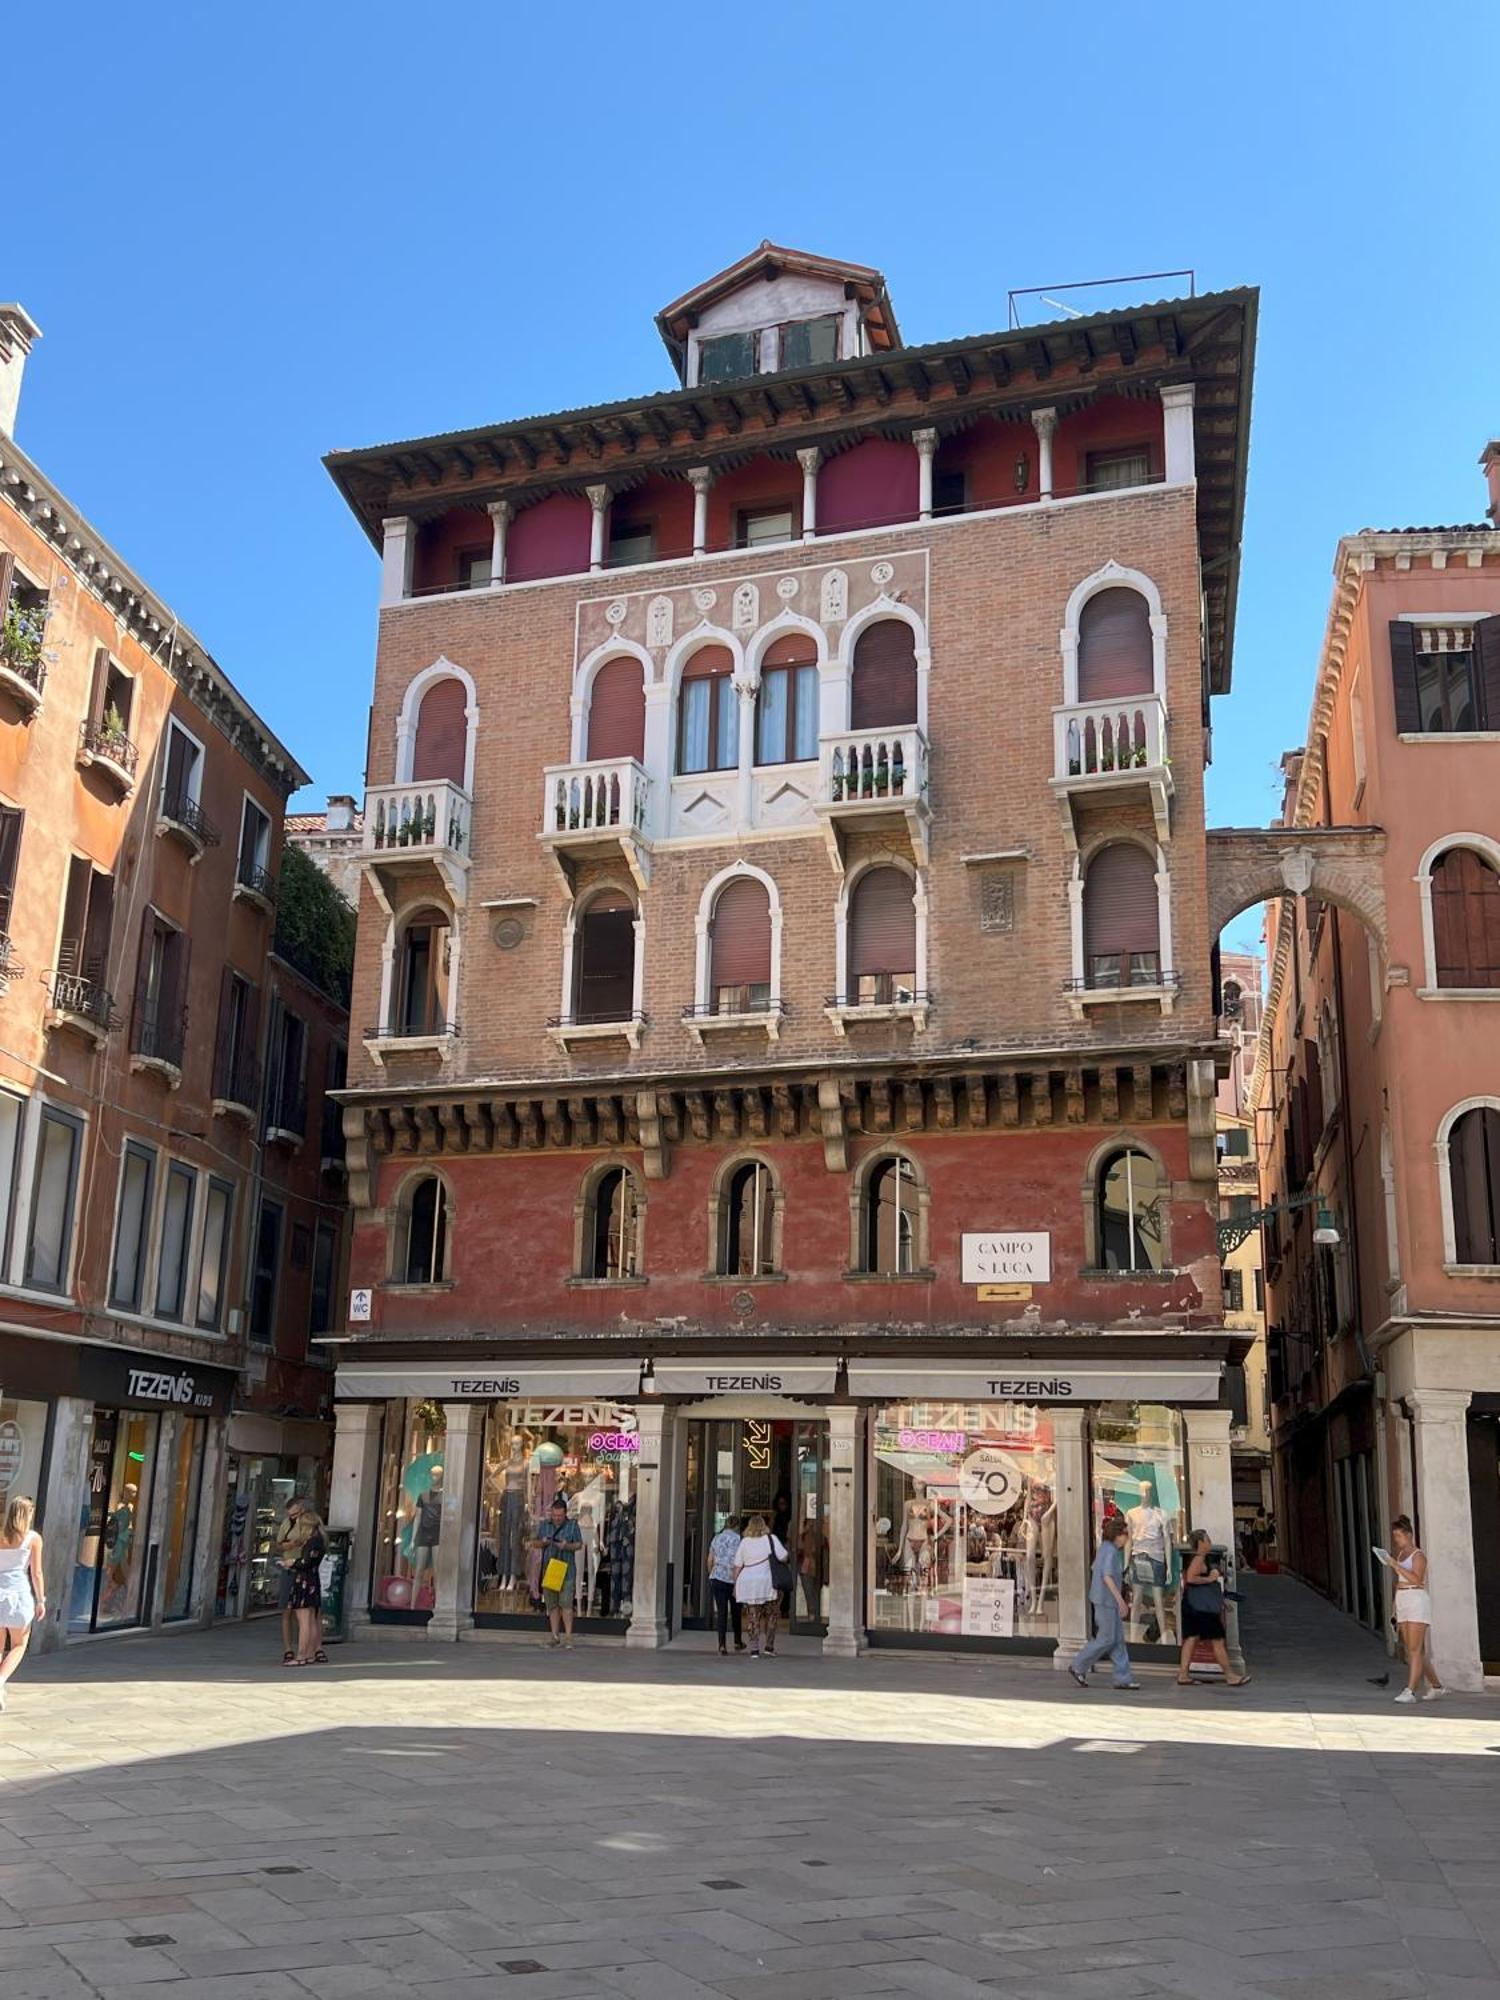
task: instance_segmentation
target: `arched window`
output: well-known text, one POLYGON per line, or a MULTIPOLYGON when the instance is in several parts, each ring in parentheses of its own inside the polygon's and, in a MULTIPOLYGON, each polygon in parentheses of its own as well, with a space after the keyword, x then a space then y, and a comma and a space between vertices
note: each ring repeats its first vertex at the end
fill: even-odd
POLYGON ((1083 892, 1084 979, 1089 990, 1160 984, 1161 966, 1156 869, 1150 856, 1140 847, 1123 841, 1098 850, 1088 865, 1083 892))
POLYGON ((450 923, 446 914, 434 908, 423 908, 403 922, 398 945, 392 1029, 397 1035, 427 1036, 445 1033, 449 1018, 449 955, 450 923))
POLYGON ((1479 852, 1458 845, 1441 853, 1432 864, 1430 875, 1436 982, 1440 988, 1500 988, 1500 874, 1479 852))
POLYGON ((443 1183, 436 1175, 429 1175, 418 1180, 410 1189, 403 1202, 403 1225, 400 1238, 397 1274, 401 1282, 411 1285, 429 1285, 443 1282, 448 1275, 449 1223, 447 1193, 443 1183))
POLYGON ((584 1277, 596 1280, 619 1280, 640 1275, 640 1207, 635 1176, 627 1167, 612 1167, 600 1175, 594 1183, 586 1216, 584 1277))
POLYGON ((683 669, 678 706, 677 770, 682 774, 735 768, 738 762, 738 698, 733 685, 733 659, 728 647, 712 644, 701 647, 689 657, 683 669))
POLYGON ((1224 1019, 1237 1020, 1241 1017, 1243 1009, 1243 990, 1238 981, 1232 979, 1224 982, 1222 990, 1222 1015, 1224 1019))
POLYGON ((1154 687, 1154 659, 1149 605, 1139 592, 1127 587, 1111 587, 1095 593, 1083 605, 1079 620, 1078 659, 1078 700, 1084 702, 1148 694, 1154 687))
POLYGON ((1165 1266, 1167 1183, 1153 1158, 1137 1150, 1124 1150, 1105 1160, 1098 1175, 1097 1212, 1097 1252, 1102 1269, 1124 1271, 1159 1271, 1165 1266))
POLYGON ((468 728, 466 689, 458 679, 449 677, 432 682, 422 696, 417 714, 411 776, 414 783, 447 780, 462 788, 465 784, 468 728))
POLYGON ((862 1269, 881 1275, 905 1275, 916 1269, 917 1192, 914 1167, 905 1157, 895 1156, 878 1161, 871 1172, 865 1186, 862 1269))
POLYGON ((732 1169, 721 1198, 717 1253, 717 1272, 724 1276, 758 1277, 773 1273, 777 1269, 774 1238, 775 1188, 769 1169, 760 1161, 746 1161, 732 1169))
POLYGON ((850 901, 848 923, 848 996, 855 1004, 880 1005, 915 1001, 917 989, 916 917, 913 878, 898 868, 888 866, 869 869, 857 879, 850 901))
POLYGON ((709 927, 709 998, 712 1011, 721 1015, 765 1011, 771 1005, 773 940, 769 897, 764 883, 752 876, 741 876, 728 881, 716 896, 709 927))
POLYGON ((850 728, 856 730, 904 726, 916 723, 918 714, 918 680, 913 631, 903 620, 882 618, 865 627, 855 640, 850 687, 850 728))
POLYGON ((761 765, 814 760, 818 753, 819 682, 816 645, 811 636, 797 631, 774 641, 763 658, 756 714, 756 764, 761 765))
POLYGON ((607 889, 592 897, 577 921, 574 944, 573 983, 573 1015, 579 1024, 628 1021, 634 1013, 636 932, 635 904, 622 891, 607 889))
POLYGON ((628 756, 639 761, 644 758, 645 706, 642 665, 636 658, 624 656, 606 661, 595 674, 590 689, 586 759, 599 762, 628 756))
POLYGON ((1500 1266, 1500 1110, 1480 1105, 1461 1114, 1452 1125, 1448 1138, 1448 1162, 1453 1215, 1454 1261, 1461 1264, 1500 1266))

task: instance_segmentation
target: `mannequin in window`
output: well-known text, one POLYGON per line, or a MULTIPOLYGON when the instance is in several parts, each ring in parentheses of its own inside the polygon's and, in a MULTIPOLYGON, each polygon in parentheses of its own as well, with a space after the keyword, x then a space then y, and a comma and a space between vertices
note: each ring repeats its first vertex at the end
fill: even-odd
POLYGON ((512 1431, 509 1454, 501 1470, 502 1485, 498 1558, 501 1590, 510 1593, 524 1579, 526 1563, 526 1469, 524 1456, 525 1442, 521 1432, 512 1431))
POLYGON ((410 1565, 414 1585, 413 1600, 415 1604, 417 1592, 415 1587, 425 1571, 433 1567, 441 1533, 443 1494, 443 1467, 435 1463, 430 1470, 428 1487, 415 1499, 412 1525, 410 1565))
POLYGON ((607 1549, 609 1561, 611 1605, 616 1615, 621 1615, 632 1599, 636 1520, 634 1495, 615 1509, 610 1519, 607 1535, 607 1549))
POLYGON ((1139 1502, 1125 1513, 1128 1543, 1127 1573, 1135 1589, 1131 1637, 1140 1637, 1146 1592, 1150 1591, 1160 1644, 1177 1643, 1169 1635, 1169 1622, 1166 1608, 1171 1565, 1170 1522, 1159 1504, 1155 1484, 1148 1479, 1141 1482, 1139 1502))

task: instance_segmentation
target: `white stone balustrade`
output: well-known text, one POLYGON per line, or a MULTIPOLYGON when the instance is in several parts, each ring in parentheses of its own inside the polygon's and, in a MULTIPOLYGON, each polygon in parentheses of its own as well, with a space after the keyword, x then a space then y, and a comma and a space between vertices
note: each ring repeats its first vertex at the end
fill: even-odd
POLYGON ((553 842, 574 835, 584 838, 604 835, 641 836, 646 833, 650 782, 642 765, 635 758, 625 758, 545 767, 542 837, 553 842))
POLYGON ((913 724, 903 727, 849 731, 819 739, 819 802, 823 807, 878 808, 882 802, 913 802, 925 797, 927 785, 927 744, 924 732, 913 724))
POLYGON ((1159 696, 1153 693, 1071 705, 1054 709, 1054 776, 1058 781, 1096 779, 1115 781, 1132 770, 1161 769, 1166 763, 1166 714, 1159 696))
POLYGON ((469 858, 472 804, 469 794, 447 779, 368 788, 366 795, 364 822, 364 853, 387 862, 401 859, 469 858))

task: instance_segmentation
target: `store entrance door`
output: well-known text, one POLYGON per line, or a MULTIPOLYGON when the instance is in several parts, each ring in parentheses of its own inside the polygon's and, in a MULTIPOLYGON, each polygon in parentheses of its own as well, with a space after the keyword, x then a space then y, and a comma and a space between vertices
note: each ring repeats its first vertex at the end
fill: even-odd
POLYGON ((713 1537, 733 1518, 760 1513, 785 1542, 798 1580, 782 1606, 782 1626, 795 1634, 823 1636, 827 1628, 828 1564, 827 1513, 827 1424, 824 1419, 734 1418, 690 1420, 686 1425, 685 1512, 680 1610, 683 1629, 706 1629, 714 1623, 707 1556, 713 1537))

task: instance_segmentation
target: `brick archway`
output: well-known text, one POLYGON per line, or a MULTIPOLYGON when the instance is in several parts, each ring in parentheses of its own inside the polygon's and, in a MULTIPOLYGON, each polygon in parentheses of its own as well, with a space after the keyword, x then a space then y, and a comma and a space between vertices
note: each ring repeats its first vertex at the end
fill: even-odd
POLYGON ((1332 828, 1287 828, 1211 829, 1206 836, 1210 934, 1216 938, 1233 918, 1249 907, 1290 894, 1311 895, 1354 914, 1375 938, 1383 956, 1387 953, 1388 936, 1381 863, 1387 840, 1380 827, 1336 827, 1332 828))

